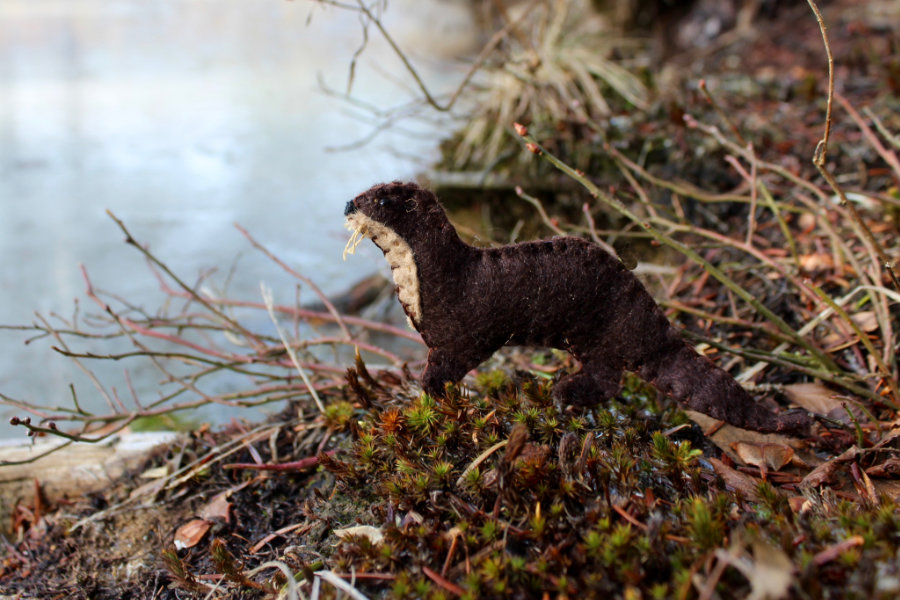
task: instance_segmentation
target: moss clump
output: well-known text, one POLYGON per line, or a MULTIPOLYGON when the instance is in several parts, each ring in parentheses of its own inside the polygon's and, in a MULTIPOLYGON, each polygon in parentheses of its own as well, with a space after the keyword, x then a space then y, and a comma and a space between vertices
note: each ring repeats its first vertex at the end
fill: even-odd
MULTIPOLYGON (((664 434, 685 421, 684 415, 636 380, 629 379, 621 396, 606 405, 583 411, 561 410, 550 401, 551 381, 527 376, 517 382, 493 372, 478 376, 471 391, 449 386, 446 398, 420 396, 374 405, 360 417, 350 449, 329 467, 337 477, 339 493, 355 497, 360 488, 376 491, 367 512, 384 517, 379 525, 388 541, 380 548, 341 542, 334 559, 356 572, 391 575, 391 584, 366 582, 359 585, 375 594, 379 589, 395 598, 492 597, 589 594, 653 598, 691 596, 698 581, 709 575, 720 552, 729 552, 753 564, 756 539, 763 541, 789 560, 791 586, 824 591, 851 576, 863 590, 876 588, 876 571, 865 565, 872 559, 886 570, 900 522, 891 505, 867 511, 857 504, 816 501, 803 516, 794 512, 784 490, 764 481, 760 486, 754 503, 729 488, 703 465, 703 451, 689 442, 700 437, 688 427, 664 434), (825 561, 821 552, 857 534, 865 541, 825 561), (813 584, 814 573, 828 575, 813 584)), ((727 568, 719 576, 719 590, 735 596, 748 595, 752 584, 738 569, 727 568)))

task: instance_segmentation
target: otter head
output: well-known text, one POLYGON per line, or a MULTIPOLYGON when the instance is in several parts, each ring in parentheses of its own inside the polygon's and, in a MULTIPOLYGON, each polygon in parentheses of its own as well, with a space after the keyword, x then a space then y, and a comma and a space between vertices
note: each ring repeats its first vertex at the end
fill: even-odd
POLYGON ((435 210, 446 221, 443 211, 432 193, 412 183, 393 182, 374 186, 348 203, 345 209, 346 227, 352 231, 343 255, 352 254, 363 238, 368 237, 383 251, 392 271, 399 299, 413 326, 419 325, 421 318, 421 305, 418 276, 414 254, 415 240, 423 236, 428 237, 427 232, 433 225, 435 210))
POLYGON ((374 186, 347 203, 344 214, 347 218, 347 227, 354 231, 362 226, 361 234, 371 239, 384 250, 383 241, 379 239, 382 228, 388 229, 414 247, 414 241, 425 232, 440 227, 446 218, 434 194, 413 183, 393 182, 374 186))

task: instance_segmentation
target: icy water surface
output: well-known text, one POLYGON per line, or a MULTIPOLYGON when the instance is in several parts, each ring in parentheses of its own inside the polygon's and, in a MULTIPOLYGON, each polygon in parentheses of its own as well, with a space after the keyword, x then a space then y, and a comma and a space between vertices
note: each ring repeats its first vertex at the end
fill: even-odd
MULTIPOLYGON (((358 150, 334 153, 325 148, 351 143, 369 134, 373 123, 351 116, 351 105, 322 93, 317 80, 341 91, 346 87, 349 63, 362 38, 358 15, 299 0, 0 0, 0 324, 30 322, 34 310, 71 315, 73 299, 83 294, 78 264, 85 264, 96 284, 151 307, 158 296, 155 282, 104 211, 112 210, 135 234, 189 281, 207 267, 227 268, 243 252, 229 294, 258 300, 260 280, 272 287, 277 301, 293 301, 293 282, 251 249, 232 225, 238 221, 280 257, 330 291, 336 291, 377 266, 374 253, 343 264, 339 258, 347 236, 341 225, 345 201, 375 182, 412 176, 433 154, 440 136, 430 125, 412 123, 358 150)), ((462 74, 448 59, 472 45, 468 13, 451 1, 392 0, 385 21, 437 89, 449 90, 462 74)), ((49 351, 49 344, 22 347, 23 337, 0 330, 0 393, 50 404, 67 402, 69 381, 75 381, 89 405, 93 390, 67 361, 49 351)), ((391 74, 400 74, 399 63, 374 32, 355 72, 354 95, 379 108, 394 107, 411 97, 391 74)), ((151 390, 157 376, 147 371, 137 387, 151 390)))

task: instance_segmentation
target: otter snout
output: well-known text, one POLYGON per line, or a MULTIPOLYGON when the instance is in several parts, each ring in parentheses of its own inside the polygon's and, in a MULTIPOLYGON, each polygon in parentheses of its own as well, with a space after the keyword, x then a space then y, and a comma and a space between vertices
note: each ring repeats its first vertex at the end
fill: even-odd
POLYGON ((346 204, 344 212, 344 216, 347 216, 357 211, 357 208, 353 201, 353 199, 346 204))

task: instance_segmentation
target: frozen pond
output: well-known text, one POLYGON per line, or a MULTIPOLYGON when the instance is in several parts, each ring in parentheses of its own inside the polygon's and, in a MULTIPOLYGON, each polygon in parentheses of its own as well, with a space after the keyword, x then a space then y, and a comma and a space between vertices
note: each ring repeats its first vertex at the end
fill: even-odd
MULTIPOLYGON (((227 270, 238 254, 243 252, 229 295, 257 299, 260 280, 272 287, 278 301, 293 302, 293 282, 251 248, 232 225, 239 222, 270 249, 328 291, 336 291, 381 265, 374 252, 344 264, 339 257, 347 236, 342 226, 342 208, 348 199, 375 182, 411 176, 432 158, 440 136, 433 125, 410 122, 355 151, 329 152, 327 147, 350 144, 368 135, 373 125, 345 102, 322 93, 318 80, 341 92, 346 88, 349 64, 362 39, 358 14, 301 0, 0 0, 0 256, 0 324, 30 323, 34 310, 69 315, 84 286, 77 265, 84 263, 96 284, 151 307, 159 293, 136 251, 122 244, 122 235, 104 211, 111 210, 176 271, 191 281, 204 268, 227 270)), ((464 2, 392 0, 384 21, 436 89, 449 91, 463 74, 451 59, 475 45, 464 2)), ((65 403, 71 380, 90 397, 91 388, 67 360, 53 353, 46 342, 24 348, 21 335, 0 330, 0 390, 11 397, 65 403)), ((354 95, 383 110, 411 98, 397 60, 373 30, 355 72, 354 95)), ((9 410, 4 407, 0 435, 8 435, 9 410)))

